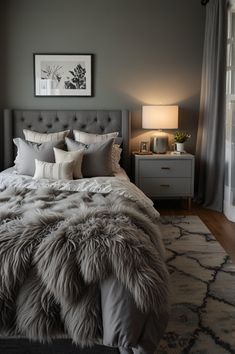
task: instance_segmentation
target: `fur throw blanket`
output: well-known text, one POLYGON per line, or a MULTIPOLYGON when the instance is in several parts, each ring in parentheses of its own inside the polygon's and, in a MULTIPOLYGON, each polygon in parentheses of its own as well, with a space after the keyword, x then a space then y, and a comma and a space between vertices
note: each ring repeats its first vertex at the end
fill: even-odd
POLYGON ((84 192, 57 191, 49 189, 30 190, 26 189, 7 188, 0 193, 0 333, 24 335, 31 339, 45 341, 65 333, 71 337, 75 343, 82 345, 92 344, 102 338, 102 324, 99 294, 102 281, 112 275, 128 289, 138 308, 144 312, 160 312, 165 305, 168 294, 167 271, 164 261, 164 252, 160 235, 155 220, 132 201, 122 196, 84 192))

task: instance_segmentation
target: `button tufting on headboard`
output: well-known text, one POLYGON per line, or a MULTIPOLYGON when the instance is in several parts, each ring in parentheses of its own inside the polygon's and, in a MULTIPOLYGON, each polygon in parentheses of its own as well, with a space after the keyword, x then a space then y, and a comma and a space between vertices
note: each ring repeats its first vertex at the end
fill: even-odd
POLYGON ((119 132, 119 136, 123 138, 123 146, 122 162, 124 167, 128 172, 129 164, 129 138, 130 130, 129 125, 130 123, 128 111, 123 110, 4 110, 4 164, 5 168, 13 165, 14 157, 14 148, 12 142, 12 138, 17 137, 23 137, 23 129, 25 128, 34 130, 43 133, 50 132, 56 132, 68 129, 72 130, 76 129, 84 131, 88 133, 99 134, 115 132, 119 132))

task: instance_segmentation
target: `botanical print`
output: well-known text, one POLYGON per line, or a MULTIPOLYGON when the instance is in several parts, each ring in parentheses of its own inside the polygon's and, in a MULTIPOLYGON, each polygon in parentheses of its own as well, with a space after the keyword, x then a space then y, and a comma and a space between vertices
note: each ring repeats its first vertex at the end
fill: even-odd
POLYGON ((68 64, 64 62, 61 66, 57 63, 43 62, 41 64, 41 79, 43 84, 43 80, 50 80, 51 84, 53 84, 53 88, 74 89, 86 89, 86 69, 84 61, 78 64, 72 63, 68 64))
POLYGON ((68 75, 67 79, 69 80, 65 81, 65 88, 68 89, 86 89, 86 78, 85 73, 86 75, 86 69, 82 64, 78 64, 74 69, 73 71, 68 71, 72 74, 72 78, 71 79, 68 75))
POLYGON ((61 96, 65 95, 72 96, 92 96, 91 83, 91 64, 91 55, 35 55, 35 82, 36 96, 61 96))
POLYGON ((57 82, 56 88, 60 82, 62 77, 62 75, 61 69, 63 69, 63 67, 59 65, 54 65, 56 64, 51 65, 51 64, 46 62, 42 62, 41 65, 41 79, 44 80, 51 80, 57 82))

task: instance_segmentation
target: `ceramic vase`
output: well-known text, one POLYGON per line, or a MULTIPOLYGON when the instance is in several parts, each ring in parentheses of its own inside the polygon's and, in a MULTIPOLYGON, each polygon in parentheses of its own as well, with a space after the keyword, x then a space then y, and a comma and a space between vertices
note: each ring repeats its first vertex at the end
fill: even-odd
POLYGON ((180 152, 184 152, 184 143, 176 143, 176 151, 180 152))

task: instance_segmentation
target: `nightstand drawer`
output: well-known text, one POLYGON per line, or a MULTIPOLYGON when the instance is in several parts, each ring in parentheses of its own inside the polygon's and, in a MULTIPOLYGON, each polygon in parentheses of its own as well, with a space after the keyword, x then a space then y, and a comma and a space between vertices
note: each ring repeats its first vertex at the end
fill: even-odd
POLYGON ((142 191, 149 196, 154 197, 173 197, 182 196, 189 197, 193 195, 192 190, 192 179, 190 178, 140 178, 140 184, 139 186, 142 191))
POLYGON ((144 159, 139 161, 139 178, 146 177, 185 177, 190 178, 192 175, 192 160, 186 160, 188 159, 180 160, 169 160, 171 159, 166 160, 158 159, 160 160, 154 159, 144 159))

